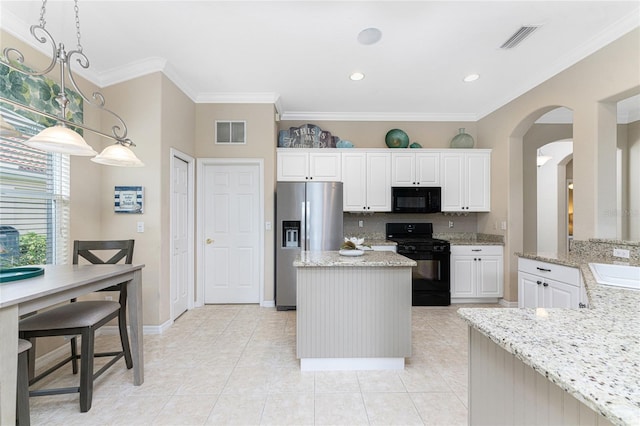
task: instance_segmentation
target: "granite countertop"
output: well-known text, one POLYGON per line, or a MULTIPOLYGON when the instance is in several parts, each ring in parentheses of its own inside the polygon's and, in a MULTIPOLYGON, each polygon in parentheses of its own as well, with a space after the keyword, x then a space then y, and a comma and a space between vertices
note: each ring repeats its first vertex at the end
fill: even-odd
MULTIPOLYGON (((568 256, 516 253, 521 257, 579 268, 587 291, 590 309, 547 309, 548 317, 537 316, 535 310, 512 308, 504 309, 462 308, 458 312, 468 323, 506 350, 613 423, 623 425, 640 423, 640 299, 640 291, 608 287, 597 284, 588 266, 588 262, 596 260, 588 253, 579 253, 568 256)), ((608 263, 605 259, 597 258, 598 263, 608 263)))
POLYGON ((338 251, 302 251, 298 257, 293 262, 293 267, 411 267, 416 265, 415 261, 406 257, 390 251, 380 251, 366 250, 362 256, 346 256, 340 255, 338 251))
POLYGON ((504 246, 504 237, 501 235, 474 233, 433 233, 434 238, 443 239, 449 241, 451 245, 497 245, 504 246))

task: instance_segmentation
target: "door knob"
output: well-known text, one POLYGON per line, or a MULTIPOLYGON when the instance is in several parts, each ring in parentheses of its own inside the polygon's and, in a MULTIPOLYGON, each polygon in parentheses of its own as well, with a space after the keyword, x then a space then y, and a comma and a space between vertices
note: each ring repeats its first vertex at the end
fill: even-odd
POLYGON ((206 244, 211 244, 215 241, 213 239, 209 238, 206 239, 206 244))

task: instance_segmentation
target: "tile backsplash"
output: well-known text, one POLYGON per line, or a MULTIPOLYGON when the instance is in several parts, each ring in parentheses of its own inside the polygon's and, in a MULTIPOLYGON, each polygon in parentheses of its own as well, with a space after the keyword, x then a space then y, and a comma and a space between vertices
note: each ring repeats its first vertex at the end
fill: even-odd
POLYGON ((471 213, 458 215, 437 213, 429 214, 405 214, 383 213, 364 214, 344 213, 343 217, 344 227, 344 235, 374 239, 385 239, 385 223, 391 223, 414 222, 418 222, 433 223, 434 233, 475 233, 477 229, 477 214, 471 213), (449 221, 453 222, 453 227, 449 228, 449 221), (362 221, 362 227, 360 227, 360 221, 362 221))

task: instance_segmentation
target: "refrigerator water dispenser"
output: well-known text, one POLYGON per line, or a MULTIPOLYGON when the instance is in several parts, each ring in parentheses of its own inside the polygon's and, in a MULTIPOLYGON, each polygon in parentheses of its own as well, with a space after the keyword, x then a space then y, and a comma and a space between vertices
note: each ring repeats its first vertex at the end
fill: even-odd
POLYGON ((282 243, 283 247, 293 247, 297 248, 300 247, 300 231, 301 221, 282 221, 283 231, 282 229, 283 234, 282 243))

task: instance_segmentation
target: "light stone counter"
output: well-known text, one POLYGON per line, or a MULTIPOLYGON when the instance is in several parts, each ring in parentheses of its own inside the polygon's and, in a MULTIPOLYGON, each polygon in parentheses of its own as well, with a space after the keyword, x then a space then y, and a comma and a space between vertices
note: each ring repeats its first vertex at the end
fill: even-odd
MULTIPOLYGON (((465 308, 458 311, 473 329, 477 330, 496 344, 612 423, 622 425, 640 425, 640 291, 628 290, 608 287, 597 284, 588 266, 589 260, 607 264, 607 259, 587 250, 579 251, 569 256, 562 256, 517 253, 521 257, 579 268, 587 290, 590 309, 547 309, 548 316, 537 316, 534 309, 481 309, 465 308)), ((631 264, 638 264, 632 257, 631 264)))
POLYGON ((366 250, 362 256, 346 256, 340 255, 338 251, 303 251, 294 261, 294 267, 412 267, 416 265, 415 261, 406 257, 390 251, 380 251, 366 250))

